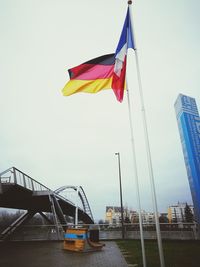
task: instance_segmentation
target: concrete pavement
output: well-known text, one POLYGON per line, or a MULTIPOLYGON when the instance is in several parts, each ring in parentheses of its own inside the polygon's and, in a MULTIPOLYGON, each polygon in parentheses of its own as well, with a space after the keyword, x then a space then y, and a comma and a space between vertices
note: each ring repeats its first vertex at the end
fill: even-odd
POLYGON ((13 241, 11 242, 0 242, 0 266, 3 267, 129 267, 115 242, 108 241, 104 242, 106 246, 100 251, 79 253, 81 252, 70 252, 63 249, 63 242, 57 241, 42 241, 18 242, 13 241))

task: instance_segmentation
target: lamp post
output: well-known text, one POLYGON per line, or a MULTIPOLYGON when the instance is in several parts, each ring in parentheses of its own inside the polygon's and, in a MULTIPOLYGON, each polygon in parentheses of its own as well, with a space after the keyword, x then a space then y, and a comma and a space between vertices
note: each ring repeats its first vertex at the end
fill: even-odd
POLYGON ((124 227, 124 213, 123 204, 122 195, 122 191, 121 176, 121 171, 120 158, 120 154, 121 153, 117 152, 115 154, 118 158, 118 162, 119 176, 120 192, 120 196, 121 212, 121 216, 122 232, 122 238, 123 240, 125 236, 124 227))
POLYGON ((77 204, 76 202, 75 216, 75 228, 78 228, 78 203, 79 191, 80 187, 78 185, 76 189, 77 190, 76 195, 77 193, 77 199, 76 197, 77 204))

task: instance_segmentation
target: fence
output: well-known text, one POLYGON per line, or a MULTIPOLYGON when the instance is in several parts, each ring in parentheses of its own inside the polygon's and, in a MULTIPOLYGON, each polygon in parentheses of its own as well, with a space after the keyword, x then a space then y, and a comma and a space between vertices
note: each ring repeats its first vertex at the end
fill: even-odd
MULTIPOLYGON (((63 229, 60 224, 59 230, 53 225, 23 225, 17 232, 12 235, 11 240, 22 240, 26 241, 31 240, 62 240, 64 235, 63 229)), ((180 240, 198 240, 198 227, 194 224, 160 224, 161 228, 161 236, 163 239, 180 240)), ((78 227, 89 227, 99 229, 99 240, 109 240, 122 239, 122 230, 121 225, 94 224, 92 225, 81 225, 75 226, 78 227)), ((125 224, 124 231, 125 229, 125 239, 140 239, 140 233, 138 224, 125 224)), ((144 234, 144 239, 156 239, 156 232, 154 224, 147 225, 143 224, 144 234)), ((71 224, 70 227, 75 227, 73 224, 71 224)))

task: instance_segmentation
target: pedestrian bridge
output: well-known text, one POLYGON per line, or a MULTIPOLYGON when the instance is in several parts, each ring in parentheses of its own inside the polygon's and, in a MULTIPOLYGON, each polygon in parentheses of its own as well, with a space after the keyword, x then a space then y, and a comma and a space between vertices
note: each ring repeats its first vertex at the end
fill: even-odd
POLYGON ((54 191, 37 181, 15 167, 12 167, 0 173, 0 207, 26 210, 26 212, 6 229, 0 234, 1 239, 5 238, 13 232, 20 226, 28 221, 37 213, 38 213, 45 219, 50 223, 56 225, 62 225, 65 230, 67 225, 66 216, 74 217, 75 223, 81 222, 87 224, 93 224, 94 222, 90 206, 85 193, 81 186, 65 186, 61 187, 54 191), (66 198, 64 192, 67 192, 69 190, 74 191, 76 194, 79 201, 82 205, 79 205, 66 198), (46 216, 46 212, 52 213, 53 221, 52 221, 46 216))

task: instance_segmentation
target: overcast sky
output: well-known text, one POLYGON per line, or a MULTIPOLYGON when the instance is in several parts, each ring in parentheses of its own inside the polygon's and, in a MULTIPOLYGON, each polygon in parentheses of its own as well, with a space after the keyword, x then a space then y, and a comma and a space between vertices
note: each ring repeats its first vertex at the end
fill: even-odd
MULTIPOLYGON (((123 103, 117 102, 111 89, 95 94, 75 94, 69 97, 62 97, 61 90, 69 79, 67 70, 88 60, 102 55, 115 52, 126 14, 127 4, 126 0, 75 0, 0 0, 0 152, 0 172, 10 167, 15 166, 50 188, 54 190, 63 185, 81 185, 84 189, 96 220, 105 218, 105 206, 120 206, 119 190, 118 163, 114 152, 120 152, 124 204, 130 208, 138 210, 135 187, 128 109, 126 95, 123 103)), ((136 40, 137 44, 151 151, 159 212, 166 212, 169 205, 177 203, 178 201, 192 203, 174 109, 174 103, 179 93, 194 97, 200 110, 200 15, 200 0, 155 0, 149 1, 137 0, 132 7, 136 40)), ((141 116, 141 105, 139 96, 134 51, 129 51, 127 75, 130 93, 137 163, 141 196, 142 210, 153 211, 144 140, 144 134, 141 116)))

